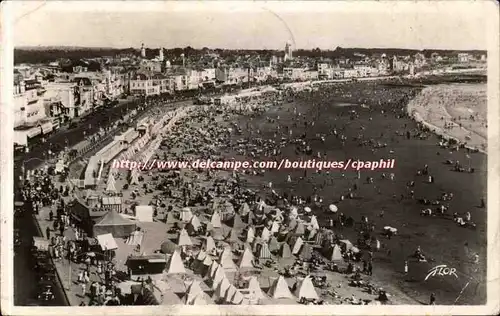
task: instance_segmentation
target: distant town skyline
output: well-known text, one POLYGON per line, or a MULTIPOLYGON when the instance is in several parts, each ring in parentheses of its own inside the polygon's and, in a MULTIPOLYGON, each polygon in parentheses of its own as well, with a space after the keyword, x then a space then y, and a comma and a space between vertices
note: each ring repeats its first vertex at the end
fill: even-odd
MULTIPOLYGON (((238 49, 283 49, 287 41, 291 42, 293 49, 313 49, 332 50, 336 47, 425 49, 484 50, 488 48, 486 12, 491 9, 480 2, 466 2, 436 3, 430 11, 427 3, 407 2, 403 4, 385 5, 383 10, 375 2, 356 2, 357 7, 350 5, 348 10, 338 4, 322 2, 321 11, 310 5, 307 12, 299 12, 290 6, 269 6, 265 3, 256 3, 252 6, 245 2, 235 4, 232 10, 213 4, 178 4, 185 9, 177 9, 177 3, 169 2, 169 7, 152 11, 120 11, 96 1, 90 10, 82 11, 82 6, 72 2, 64 4, 64 9, 54 1, 43 5, 38 2, 26 2, 12 7, 14 24, 12 28, 13 43, 15 47, 32 46, 72 46, 79 47, 140 48, 142 43, 149 48, 171 48, 178 47, 238 49), (211 10, 205 9, 208 5, 212 6, 211 10), (98 9, 102 4, 103 12, 98 9)), ((131 8, 131 4, 122 4, 126 8, 131 8)))

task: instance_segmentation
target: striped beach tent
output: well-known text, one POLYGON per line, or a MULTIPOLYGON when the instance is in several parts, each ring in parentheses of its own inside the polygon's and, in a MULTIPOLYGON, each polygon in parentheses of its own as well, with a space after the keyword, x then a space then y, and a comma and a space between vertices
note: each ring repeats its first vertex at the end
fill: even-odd
POLYGON ((295 255, 299 253, 304 243, 301 237, 298 237, 295 241, 295 242, 292 249, 292 254, 294 254, 295 255))
POLYGON ((269 250, 273 253, 279 250, 280 246, 276 237, 274 236, 272 236, 269 241, 268 246, 269 244, 269 250))
POLYGON ((269 247, 267 243, 261 243, 259 247, 258 248, 258 255, 259 259, 270 259, 271 257, 271 253, 269 249, 269 247))

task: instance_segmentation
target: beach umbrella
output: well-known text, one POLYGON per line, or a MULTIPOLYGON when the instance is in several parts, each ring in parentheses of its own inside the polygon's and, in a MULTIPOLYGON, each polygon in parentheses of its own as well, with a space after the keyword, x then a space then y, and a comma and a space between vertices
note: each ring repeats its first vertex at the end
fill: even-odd
POLYGON ((336 213, 338 210, 337 206, 333 205, 335 204, 330 204, 332 205, 329 205, 329 210, 334 213, 336 213))

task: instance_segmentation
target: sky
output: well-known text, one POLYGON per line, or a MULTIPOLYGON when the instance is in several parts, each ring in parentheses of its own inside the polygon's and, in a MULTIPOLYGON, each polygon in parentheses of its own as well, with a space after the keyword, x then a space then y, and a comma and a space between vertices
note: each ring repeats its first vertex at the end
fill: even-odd
POLYGON ((146 47, 156 48, 160 47, 169 48, 178 47, 242 49, 282 49, 287 41, 291 42, 294 49, 334 49, 338 47, 437 49, 488 49, 487 16, 499 8, 490 1, 475 1, 413 2, 388 3, 384 2, 359 1, 355 3, 335 2, 280 3, 266 2, 219 2, 199 3, 122 1, 106 2, 97 1, 60 3, 53 1, 39 2, 21 1, 12 5, 12 37, 14 46, 57 46, 112 47, 120 48, 137 47, 144 43, 146 47))

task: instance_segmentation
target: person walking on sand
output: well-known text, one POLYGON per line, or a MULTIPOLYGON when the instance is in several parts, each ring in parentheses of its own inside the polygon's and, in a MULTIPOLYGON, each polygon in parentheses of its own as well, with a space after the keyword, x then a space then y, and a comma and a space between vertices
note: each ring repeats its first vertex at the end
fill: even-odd
POLYGON ((433 305, 437 304, 435 302, 436 300, 435 293, 431 293, 430 298, 430 299, 429 305, 433 305))
POLYGON ((82 282, 81 284, 82 294, 81 293, 82 297, 85 297, 86 293, 86 283, 82 282))
POLYGON ((405 261, 404 268, 404 272, 406 276, 408 273, 408 261, 405 261))
POLYGON ((46 229, 46 235, 48 240, 50 240, 50 229, 48 226, 46 229))

